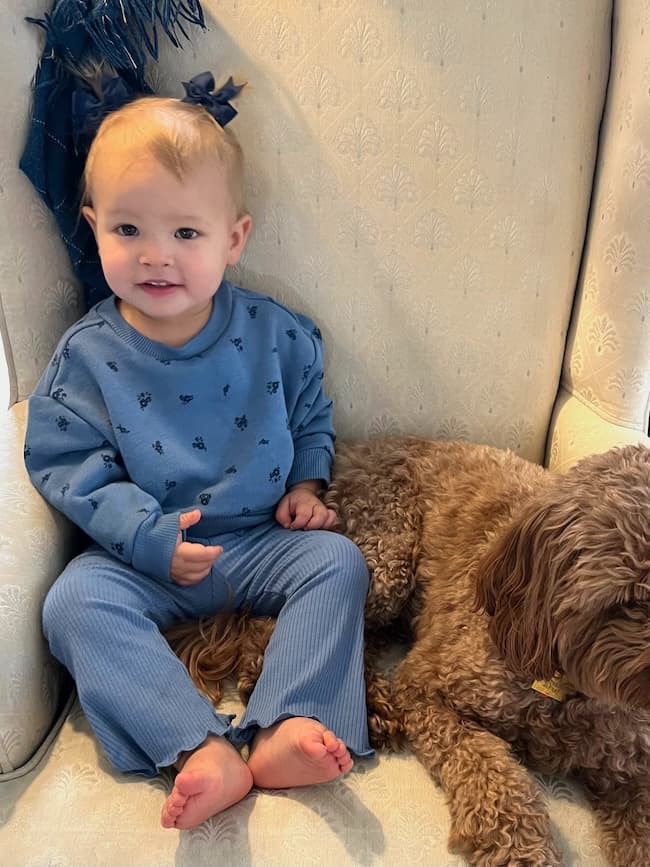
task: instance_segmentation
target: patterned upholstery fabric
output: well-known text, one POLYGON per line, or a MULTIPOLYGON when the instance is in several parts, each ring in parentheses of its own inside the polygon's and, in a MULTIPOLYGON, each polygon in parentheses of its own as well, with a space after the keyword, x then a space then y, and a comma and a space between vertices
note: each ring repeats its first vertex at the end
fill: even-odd
POLYGON ((551 435, 550 461, 559 468, 571 464, 579 454, 606 449, 610 444, 637 440, 639 430, 647 430, 648 398, 650 391, 650 368, 648 364, 650 339, 650 259, 647 252, 647 236, 650 225, 648 198, 650 190, 650 118, 647 111, 650 76, 646 39, 649 24, 647 3, 619 3, 614 21, 615 56, 600 144, 597 178, 594 188, 590 231, 586 246, 562 376, 562 386, 551 435))
POLYGON ((238 102, 240 113, 233 127, 245 147, 249 163, 248 202, 256 223, 253 240, 235 276, 244 284, 272 292, 317 319, 323 330, 340 437, 407 431, 445 438, 463 438, 507 446, 534 460, 543 460, 548 421, 555 396, 586 224, 610 50, 610 4, 601 0, 570 4, 384 2, 259 2, 206 4, 215 20, 207 40, 195 40, 197 59, 187 50, 164 62, 158 87, 168 93, 180 94, 178 81, 217 57, 222 70, 251 83, 238 102))
MULTIPOLYGON (((240 804, 189 832, 163 831, 157 823, 169 782, 164 776, 151 781, 115 775, 99 752, 82 711, 75 705, 54 745, 36 772, 1 786, 0 816, 11 816, 0 832, 4 867, 252 867, 462 867, 465 860, 448 852, 449 815, 442 792, 413 757, 402 753, 360 763, 346 779, 322 787, 250 793, 240 804)), ((580 795, 562 779, 539 778, 548 797, 554 825, 573 867, 606 867, 596 841, 596 824, 593 814, 580 795)), ((239 704, 230 697, 225 706, 235 713, 239 704)))
POLYGON ((12 402, 27 397, 51 356, 61 332, 80 316, 80 293, 72 278, 68 257, 54 227, 54 220, 18 167, 28 130, 31 95, 30 83, 40 56, 41 42, 38 28, 25 22, 23 16, 41 17, 50 6, 49 0, 8 0, 0 5, 0 25, 6 35, 9 49, 3 61, 2 128, 2 147, 0 151, 0 215, 3 237, 0 253, 2 315, 0 321, 11 374, 12 402))
MULTIPOLYGON (((404 432, 490 442, 535 459, 562 470, 585 452, 644 437, 649 390, 647 257, 643 236, 649 226, 650 140, 647 120, 649 11, 645 0, 625 0, 616 15, 610 77, 611 0, 550 0, 544 3, 495 0, 202 0, 210 29, 183 52, 165 51, 150 77, 155 90, 181 96, 180 82, 205 69, 247 82, 234 126, 248 156, 247 198, 256 223, 250 247, 232 278, 254 289, 271 292, 319 321, 328 348, 328 386, 336 402, 339 437, 404 432)), ((318 789, 251 794, 240 805, 189 833, 162 832, 157 819, 169 780, 144 781, 114 774, 102 756, 78 706, 65 716, 66 691, 40 635, 40 611, 44 594, 74 549, 74 533, 31 491, 21 457, 26 399, 66 325, 79 316, 79 294, 49 215, 17 167, 28 124, 29 84, 41 49, 37 30, 23 23, 23 15, 43 16, 50 0, 6 0, 0 6, 0 26, 8 41, 2 60, 3 146, 0 150, 0 303, 0 325, 10 366, 12 407, 0 424, 0 496, 6 515, 0 534, 0 845, 3 867, 112 867, 332 865, 461 865, 447 850, 448 813, 441 792, 408 753, 359 763, 349 778, 318 789)), ((603 866, 592 813, 566 781, 546 779, 552 814, 568 865, 603 866)))

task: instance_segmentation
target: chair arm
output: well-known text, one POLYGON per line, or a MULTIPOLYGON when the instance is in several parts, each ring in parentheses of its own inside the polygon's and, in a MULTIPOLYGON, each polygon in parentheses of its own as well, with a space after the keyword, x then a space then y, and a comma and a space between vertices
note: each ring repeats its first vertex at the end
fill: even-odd
POLYGON ((587 454, 604 451, 614 446, 635 443, 641 443, 650 447, 650 438, 641 431, 638 426, 622 424, 621 422, 597 413, 589 404, 578 396, 570 394, 563 386, 556 401, 554 412, 549 431, 546 463, 551 470, 564 472, 579 459, 587 454))
POLYGON ((32 486, 24 467, 23 450, 27 405, 24 400, 0 415, 0 501, 4 515, 0 533, 0 780, 16 775, 37 753, 65 701, 68 681, 50 655, 41 630, 41 611, 44 598, 51 585, 73 553, 78 533, 66 519, 52 509, 32 486))
POLYGON ((561 385, 547 440, 547 461, 554 469, 565 469, 584 453, 604 450, 614 445, 635 442, 648 443, 648 414, 650 406, 650 259, 646 253, 650 208, 648 194, 648 154, 650 150, 650 125, 647 120, 647 46, 637 35, 644 32, 645 14, 641 3, 615 3, 612 61, 606 106, 601 128, 590 218, 562 373, 561 385))

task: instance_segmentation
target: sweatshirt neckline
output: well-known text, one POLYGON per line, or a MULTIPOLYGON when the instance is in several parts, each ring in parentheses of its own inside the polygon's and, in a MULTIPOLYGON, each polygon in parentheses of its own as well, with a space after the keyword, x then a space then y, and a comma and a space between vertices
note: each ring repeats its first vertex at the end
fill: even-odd
POLYGON ((98 304, 96 309, 99 315, 125 343, 144 355, 148 355, 162 361, 184 360, 197 356, 215 343, 224 333, 229 323, 232 311, 232 285, 224 279, 214 296, 212 312, 208 321, 204 326, 191 340, 179 347, 170 347, 165 344, 149 339, 134 328, 123 318, 117 307, 117 297, 113 295, 98 304))

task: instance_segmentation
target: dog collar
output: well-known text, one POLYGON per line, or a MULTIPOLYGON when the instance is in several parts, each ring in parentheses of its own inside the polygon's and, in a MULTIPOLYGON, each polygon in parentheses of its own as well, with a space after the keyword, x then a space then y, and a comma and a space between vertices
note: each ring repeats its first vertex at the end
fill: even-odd
POLYGON ((556 672, 552 678, 536 680, 532 683, 531 688, 541 694, 558 702, 563 702, 567 695, 566 681, 564 675, 560 672, 556 672))

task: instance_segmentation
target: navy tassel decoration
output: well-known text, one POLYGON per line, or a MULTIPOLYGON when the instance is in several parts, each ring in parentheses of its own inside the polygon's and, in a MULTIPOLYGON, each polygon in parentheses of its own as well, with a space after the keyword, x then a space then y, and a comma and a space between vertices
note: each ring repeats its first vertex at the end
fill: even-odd
POLYGON ((206 28, 200 0, 54 0, 52 10, 41 19, 25 19, 45 30, 45 46, 33 83, 32 122, 20 166, 54 215, 76 274, 83 286, 87 308, 111 294, 102 273, 93 233, 79 214, 79 197, 88 139, 78 124, 76 107, 93 93, 99 98, 107 98, 100 91, 107 81, 113 80, 112 88, 118 87, 123 100, 125 92, 134 95, 152 92, 145 80, 145 66, 148 58, 158 59, 159 33, 163 34, 178 48, 189 39, 187 27, 191 25, 206 28), (119 77, 119 86, 113 79, 119 77))

